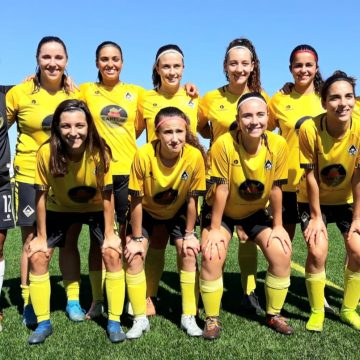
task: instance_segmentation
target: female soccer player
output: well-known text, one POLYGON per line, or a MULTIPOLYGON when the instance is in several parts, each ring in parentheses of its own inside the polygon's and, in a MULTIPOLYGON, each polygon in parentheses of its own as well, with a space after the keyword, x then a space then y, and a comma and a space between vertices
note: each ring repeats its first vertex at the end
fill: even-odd
POLYGON ((149 330, 149 322, 146 316, 146 283, 143 265, 148 243, 157 240, 152 229, 159 224, 163 224, 166 229, 166 237, 170 235, 171 241, 175 243, 180 271, 180 281, 182 297, 182 307, 181 326, 189 336, 201 336, 202 332, 196 323, 195 317, 197 313, 196 268, 196 256, 201 248, 194 229, 197 215, 197 198, 205 189, 205 171, 204 158, 205 154, 197 139, 189 129, 189 121, 186 115, 176 107, 166 107, 159 111, 155 118, 155 131, 157 139, 139 149, 135 157, 131 168, 129 184, 129 191, 131 195, 131 218, 126 245, 124 252, 127 263, 126 272, 127 291, 135 317, 133 326, 126 336, 131 339, 140 337, 144 331, 149 330))
MULTIPOLYGON (((112 153, 113 187, 117 220, 119 224, 121 237, 125 240, 123 233, 128 207, 128 182, 131 164, 137 149, 136 142, 137 111, 139 96, 145 90, 138 86, 121 82, 120 77, 123 64, 123 54, 120 46, 113 41, 104 41, 96 48, 96 65, 98 69, 98 83, 85 83, 80 86, 81 96, 88 106, 99 134, 103 137, 111 149, 112 153)), ((102 313, 102 292, 94 291, 92 307, 88 313, 88 317, 95 317, 102 313)), ((101 289, 98 283, 101 281, 101 272, 90 272, 90 278, 93 283, 92 290, 101 289)), ((114 276, 108 272, 107 276, 114 276)))
MULTIPOLYGON (((48 36, 41 39, 37 47, 36 56, 38 68, 34 79, 13 87, 6 95, 7 116, 10 127, 16 121, 18 132, 16 151, 14 162, 15 178, 15 195, 17 218, 17 225, 21 226, 23 244, 23 250, 21 260, 21 281, 22 295, 24 302, 24 323, 29 326, 37 322, 29 297, 28 276, 28 259, 25 250, 34 235, 35 207, 35 191, 33 186, 36 166, 36 153, 41 144, 48 139, 53 112, 59 103, 66 99, 79 97, 76 93, 70 92, 65 80, 65 73, 68 57, 66 46, 59 37, 48 36)), ((85 316, 78 302, 79 281, 72 281, 70 265, 74 262, 67 257, 66 263, 61 261, 64 258, 60 257, 60 264, 69 301, 68 302, 67 310, 69 317, 75 320, 83 320, 85 316)), ((68 237, 77 237, 80 229, 77 225, 69 232, 68 237)))
MULTIPOLYGON (((210 145, 214 143, 219 136, 227 132, 236 119, 238 99, 244 94, 250 92, 260 92, 268 102, 269 96, 261 89, 260 74, 260 63, 254 46, 248 39, 240 38, 230 42, 226 50, 223 64, 223 68, 228 84, 207 93, 200 101, 200 108, 198 130, 205 137, 210 139, 210 145)), ((236 228, 240 241, 238 255, 238 259, 241 272, 241 281, 244 294, 242 301, 242 306, 244 310, 255 312, 259 314, 263 313, 255 294, 256 284, 257 262, 257 249, 255 243, 247 240, 247 235, 240 228, 236 228)))
POLYGON ((326 228, 327 224, 335 222, 343 235, 347 257, 344 297, 340 315, 340 320, 360 331, 360 318, 356 311, 360 296, 360 172, 360 136, 359 117, 352 116, 352 111, 355 105, 355 80, 343 72, 337 71, 326 80, 321 91, 321 100, 326 113, 315 117, 313 121, 307 121, 301 127, 299 133, 300 155, 300 166, 305 169, 305 177, 300 183, 298 198, 299 211, 303 233, 308 249, 308 254, 306 264, 306 284, 311 310, 311 314, 306 326, 307 330, 319 332, 323 330, 324 318, 324 308, 325 266, 328 250, 328 236, 326 228))
POLYGON ((223 269, 229 244, 235 225, 241 225, 251 241, 259 245, 269 264, 265 282, 266 304, 266 321, 269 327, 280 333, 290 335, 294 331, 280 314, 290 283, 291 242, 287 233, 282 225, 282 196, 281 185, 286 182, 288 174, 287 162, 288 158, 288 149, 285 140, 280 136, 267 131, 268 111, 265 98, 259 92, 252 92, 243 95, 239 100, 237 118, 238 128, 220 136, 211 148, 211 163, 210 172, 212 185, 206 197, 207 204, 211 207, 209 213, 202 213, 202 263, 200 277, 200 288, 206 315, 206 322, 203 334, 204 339, 217 339, 220 335, 220 321, 219 317, 220 305, 223 289, 223 269), (265 211, 269 199, 273 209, 273 218, 272 223, 265 211))
MULTIPOLYGON (((150 142, 156 138, 156 133, 154 124, 156 115, 161 109, 169 106, 176 107, 184 112, 190 121, 189 130, 194 134, 196 134, 198 116, 198 99, 191 90, 195 87, 191 84, 186 84, 185 87, 181 86, 181 81, 184 69, 184 56, 182 51, 177 45, 169 44, 159 48, 156 54, 152 76, 154 89, 149 91, 144 92, 139 107, 139 117, 138 134, 146 127, 147 141, 150 142)), ((156 315, 156 310, 152 300, 157 294, 159 284, 164 266, 164 256, 166 247, 168 240, 168 235, 164 226, 159 225, 154 228, 154 240, 150 243, 145 266, 147 286, 147 315, 156 315)))
POLYGON ((103 249, 104 260, 107 271, 112 275, 107 283, 107 291, 109 307, 109 317, 107 331, 112 342, 119 342, 125 340, 125 335, 121 328, 119 319, 122 312, 124 297, 124 278, 120 256, 114 256, 114 252, 120 253, 121 249, 120 238, 114 234, 114 210, 112 188, 112 174, 110 168, 110 160, 111 152, 103 139, 98 135, 88 108, 81 100, 66 100, 59 105, 55 111, 52 122, 50 140, 40 147, 37 156, 37 164, 35 177, 36 197, 36 210, 37 232, 36 237, 29 243, 28 254, 30 261, 30 293, 34 309, 39 325, 29 338, 29 344, 35 344, 42 343, 52 332, 50 320, 50 284, 48 266, 55 247, 64 245, 67 232, 73 223, 88 224, 90 231, 98 240, 103 249))

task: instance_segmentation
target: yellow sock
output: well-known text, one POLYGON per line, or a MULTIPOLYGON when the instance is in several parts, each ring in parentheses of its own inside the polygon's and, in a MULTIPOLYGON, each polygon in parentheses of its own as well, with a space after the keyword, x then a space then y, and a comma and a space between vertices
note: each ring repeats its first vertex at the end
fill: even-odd
POLYGON ((317 313, 324 312, 324 290, 325 288, 326 274, 324 270, 323 272, 315 274, 305 272, 305 280, 308 297, 312 313, 317 313))
POLYGON ((106 272, 106 292, 108 303, 108 319, 119 322, 123 309, 125 294, 125 281, 124 270, 116 272, 106 272))
POLYGON ((29 274, 30 286, 29 285, 30 290, 30 294, 35 314, 36 314, 38 323, 42 321, 49 320, 50 318, 50 296, 51 292, 49 271, 45 275, 34 275, 31 273, 29 274))
POLYGON ((128 296, 133 310, 134 316, 141 316, 146 314, 146 284, 145 273, 143 269, 140 273, 134 275, 126 273, 126 280, 128 296))
POLYGON ((344 275, 344 280, 345 284, 344 295, 343 303, 341 311, 352 311, 356 309, 359 302, 360 294, 360 272, 353 272, 346 268, 344 275))
POLYGON ((283 306, 288 290, 289 285, 290 287, 290 276, 283 278, 277 277, 268 272, 267 273, 265 283, 266 306, 266 310, 267 314, 271 314, 274 315, 279 314, 283 306))
POLYGON ((257 248, 256 244, 252 241, 239 242, 238 256, 238 260, 240 268, 241 274, 241 282, 244 293, 249 294, 256 289, 257 264, 257 248))
POLYGON ((21 289, 21 295, 23 299, 24 305, 24 307, 31 303, 29 287, 29 285, 20 285, 21 289))
POLYGON ((182 313, 185 315, 196 315, 197 311, 197 307, 196 284, 196 272, 189 272, 182 270, 180 272, 180 281, 182 300, 182 313))
POLYGON ((97 271, 89 271, 89 278, 91 286, 92 294, 92 300, 94 301, 101 302, 104 300, 103 293, 106 274, 106 270, 101 270, 97 271))
POLYGON ((145 262, 146 284, 147 290, 147 296, 154 297, 157 295, 159 285, 163 271, 164 267, 165 249, 154 249, 149 247, 146 257, 145 262))
POLYGON ((69 301, 74 301, 72 300, 79 301, 80 287, 80 281, 76 280, 63 280, 64 287, 66 292, 68 302, 69 301))
POLYGON ((212 281, 208 281, 200 279, 200 290, 205 310, 206 316, 208 317, 219 316, 220 310, 221 299, 223 294, 223 278, 221 277, 217 279, 212 281))

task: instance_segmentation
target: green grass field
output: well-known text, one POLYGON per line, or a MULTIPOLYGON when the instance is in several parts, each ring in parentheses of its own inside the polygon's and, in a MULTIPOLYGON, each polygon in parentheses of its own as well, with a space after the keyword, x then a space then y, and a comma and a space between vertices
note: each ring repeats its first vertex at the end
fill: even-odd
MULTIPOLYGON (((22 303, 20 295, 19 262, 21 243, 19 230, 11 230, 5 244, 6 272, 1 301, 1 306, 5 316, 3 324, 4 329, 0 334, 0 359, 183 359, 298 359, 359 359, 359 333, 347 326, 341 323, 337 315, 327 316, 324 331, 319 334, 306 332, 305 325, 309 309, 303 275, 301 269, 305 261, 306 248, 299 231, 294 240, 292 280, 283 314, 288 317, 296 332, 294 336, 286 337, 276 333, 264 326, 262 318, 253 318, 240 313, 239 303, 241 298, 240 278, 237 262, 237 240, 233 239, 229 251, 224 278, 225 291, 223 296, 221 317, 224 329, 219 340, 211 342, 198 338, 189 338, 179 327, 181 308, 179 278, 177 273, 174 248, 168 248, 165 270, 159 292, 161 300, 158 311, 160 315, 150 319, 152 330, 140 339, 112 345, 106 337, 106 319, 76 323, 70 322, 64 312, 66 300, 57 262, 57 255, 53 257, 50 271, 52 288, 51 307, 51 315, 54 333, 43 345, 30 347, 26 342, 30 332, 22 323, 22 303)), ((342 239, 336 228, 329 226, 330 248, 327 269, 328 279, 339 287, 343 286, 344 249, 342 239)), ((87 309, 90 304, 90 287, 87 275, 88 232, 83 230, 80 241, 82 264, 81 304, 87 309)), ((266 266, 263 256, 259 253, 258 280, 257 293, 263 308, 265 304, 264 285, 266 266)), ((341 305, 342 292, 331 286, 327 286, 326 295, 330 303, 338 311, 341 305)), ((131 320, 124 315, 122 321, 125 331, 131 324, 131 320)))

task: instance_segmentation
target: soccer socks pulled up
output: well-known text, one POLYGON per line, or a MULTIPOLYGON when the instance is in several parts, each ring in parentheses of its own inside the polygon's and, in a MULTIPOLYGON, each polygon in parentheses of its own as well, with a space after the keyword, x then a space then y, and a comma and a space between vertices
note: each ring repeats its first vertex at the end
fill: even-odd
POLYGON ((239 245, 238 254, 238 260, 240 268, 241 276, 241 281, 243 292, 248 295, 256 289, 257 264, 257 245, 252 241, 240 241, 239 245))
POLYGON ((198 293, 198 289, 196 285, 196 280, 198 275, 196 271, 192 272, 181 270, 180 273, 180 281, 182 300, 182 314, 187 315, 197 315, 198 293))
POLYGON ((156 249, 149 247, 146 257, 145 262, 146 284, 147 292, 146 297, 156 297, 158 290, 159 285, 163 271, 164 267, 165 260, 165 249, 156 249))
POLYGON ((206 316, 211 317, 219 316, 220 310, 221 299, 223 294, 223 278, 221 277, 217 279, 210 281, 204 280, 200 278, 200 290, 205 310, 206 316))
POLYGON ((42 275, 35 275, 31 273, 29 275, 30 285, 29 287, 30 291, 30 295, 35 314, 36 314, 38 323, 50 319, 50 293, 51 293, 49 272, 42 275))
POLYGON ((324 312, 324 290, 325 288, 326 274, 324 270, 323 272, 315 274, 305 273, 305 280, 308 297, 312 313, 317 313, 324 312))
POLYGON ((143 315, 146 315, 146 286, 145 271, 143 270, 139 273, 134 275, 126 273, 126 282, 128 295, 133 311, 135 317, 143 315))
POLYGON ((356 309, 359 302, 360 296, 360 272, 353 272, 346 268, 344 274, 344 295, 343 304, 341 310, 343 312, 352 311, 356 309))
POLYGON ((100 270, 98 271, 89 271, 89 277, 91 286, 92 294, 92 300, 96 302, 103 302, 104 299, 103 294, 104 287, 106 275, 106 270, 100 270))
POLYGON ((290 276, 284 278, 275 276, 268 272, 267 273, 265 283, 266 306, 266 310, 267 314, 275 315, 280 314, 282 308, 284 304, 290 283, 290 276))
POLYGON ((122 314, 124 302, 125 294, 125 281, 124 270, 116 272, 106 272, 106 291, 108 303, 108 316, 109 320, 120 322, 120 315, 122 314))
POLYGON ((1 295, 1 294, 3 282, 5 271, 5 260, 3 259, 4 260, 0 260, 0 297, 1 295))
POLYGON ((79 301, 80 289, 80 281, 78 280, 63 280, 63 283, 67 297, 67 300, 70 301, 79 301))

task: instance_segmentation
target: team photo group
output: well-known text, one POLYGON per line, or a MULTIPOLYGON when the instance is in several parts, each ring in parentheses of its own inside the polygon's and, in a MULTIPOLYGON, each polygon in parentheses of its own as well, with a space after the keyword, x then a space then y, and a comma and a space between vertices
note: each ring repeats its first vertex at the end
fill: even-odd
MULTIPOLYGON (((235 39, 226 46, 223 62, 225 84, 200 96, 197 84, 181 82, 186 59, 180 47, 174 44, 164 45, 156 51, 152 72, 153 90, 120 81, 124 57, 120 44, 112 41, 101 42, 94 52, 98 82, 75 84, 66 69, 69 58, 65 43, 57 36, 47 36, 41 39, 36 50, 37 72, 15 86, 0 86, 0 293, 6 271, 4 247, 8 230, 18 226, 21 230, 22 250, 19 254, 23 323, 33 330, 28 339, 28 344, 42 344, 52 333, 50 300, 51 294, 49 265, 55 249, 59 249, 59 265, 67 298, 66 313, 70 320, 79 322, 103 316, 106 304, 107 319, 106 334, 112 343, 139 338, 151 329, 149 317, 156 315, 158 287, 164 270, 166 246, 175 246, 180 283, 182 311, 178 314, 179 326, 188 336, 214 340, 220 337, 222 329, 220 314, 224 286, 223 282, 224 268, 231 240, 239 243, 238 256, 243 297, 238 300, 245 312, 264 315, 266 326, 273 331, 286 335, 295 333, 290 320, 281 315, 290 284, 292 245, 297 223, 302 232, 307 253, 304 278, 310 309, 303 331, 323 332, 327 307, 331 309, 325 297, 326 269, 329 241, 327 224, 335 223, 344 240, 344 289, 339 326, 348 326, 360 331, 360 317, 357 311, 360 295, 360 100, 355 93, 355 77, 338 69, 327 80, 321 77, 317 50, 307 44, 297 45, 289 55, 289 67, 293 80, 270 97, 261 86, 260 63, 253 43, 244 37, 235 39), (85 311, 80 304, 80 255, 77 242, 84 224, 89 226, 89 279, 91 286, 91 307, 85 311), (257 254, 260 249, 268 264, 264 285, 266 304, 263 310, 256 295, 257 273, 257 254), (13 124, 18 128, 15 154, 11 158, 8 130, 13 124), (125 334, 119 319, 125 310, 132 315, 132 326, 125 334), (204 309, 204 327, 199 322, 199 303, 204 309), (146 133, 146 144, 139 146, 136 139, 146 133), (208 150, 201 144, 199 135, 210 141, 208 150)), ((0 330, 7 325, 0 311, 0 330)))

